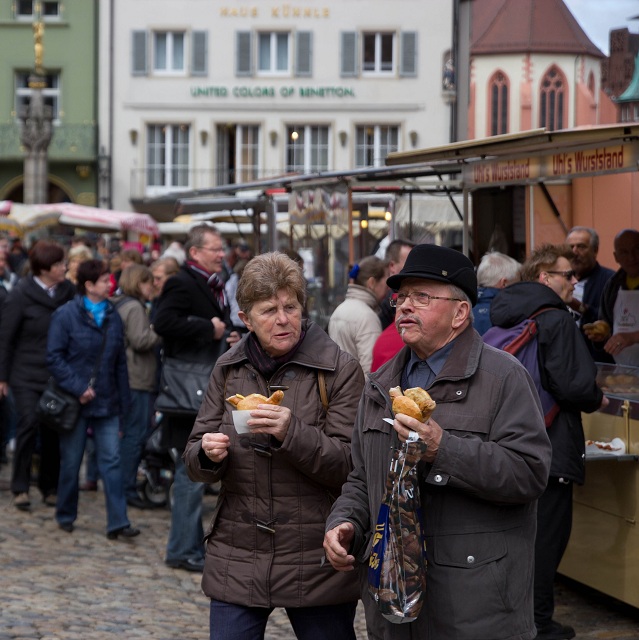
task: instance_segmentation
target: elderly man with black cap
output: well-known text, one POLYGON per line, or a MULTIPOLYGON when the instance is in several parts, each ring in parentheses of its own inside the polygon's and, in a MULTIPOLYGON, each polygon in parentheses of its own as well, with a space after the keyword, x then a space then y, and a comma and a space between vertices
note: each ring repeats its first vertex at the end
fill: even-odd
POLYGON ((480 638, 526 640, 536 636, 533 614, 533 580, 536 503, 547 483, 551 451, 537 394, 528 372, 511 356, 486 345, 472 326, 471 309, 477 299, 477 280, 471 261, 453 249, 423 244, 413 248, 401 272, 387 279, 388 286, 397 291, 395 322, 406 346, 391 360, 368 377, 358 411, 352 445, 354 467, 327 521, 324 547, 329 560, 336 570, 360 570, 369 639, 474 640, 480 638), (396 625, 382 616, 366 585, 366 576, 374 529, 393 451, 408 439, 413 430, 426 445, 418 466, 428 565, 424 603, 418 618, 410 624, 396 625), (424 423, 400 413, 393 416, 389 388, 425 387, 437 404, 432 417, 424 423))

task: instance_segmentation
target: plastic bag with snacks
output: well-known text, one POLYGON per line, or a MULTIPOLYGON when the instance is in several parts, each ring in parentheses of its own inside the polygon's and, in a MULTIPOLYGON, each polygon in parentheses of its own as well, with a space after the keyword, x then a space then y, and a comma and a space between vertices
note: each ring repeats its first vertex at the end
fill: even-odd
POLYGON ((380 508, 372 545, 368 574, 369 592, 375 600, 382 615, 392 623, 414 622, 420 612, 425 592, 427 560, 417 472, 417 465, 426 445, 421 441, 407 442, 394 450, 386 485, 386 491, 380 508))

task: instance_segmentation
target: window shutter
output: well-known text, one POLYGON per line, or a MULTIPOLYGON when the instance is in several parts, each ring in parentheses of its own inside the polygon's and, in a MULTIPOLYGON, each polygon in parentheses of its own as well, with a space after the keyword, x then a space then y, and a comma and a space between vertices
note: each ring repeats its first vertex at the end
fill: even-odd
POLYGON ((340 75, 343 77, 353 77, 357 76, 358 70, 357 39, 357 32, 341 32, 341 66, 340 75))
POLYGON ((132 75, 147 75, 147 35, 146 31, 133 31, 132 36, 132 75))
POLYGON ((296 32, 296 42, 295 75, 300 77, 303 76, 308 77, 312 75, 312 32, 296 32))
POLYGON ((208 31, 192 31, 192 60, 191 71, 192 75, 202 76, 206 76, 208 72, 208 31))
POLYGON ((417 77, 417 32, 401 32, 400 37, 400 76, 409 77, 417 77))
POLYGON ((251 32, 236 32, 236 76, 250 76, 253 74, 252 63, 252 51, 251 42, 252 44, 251 32))

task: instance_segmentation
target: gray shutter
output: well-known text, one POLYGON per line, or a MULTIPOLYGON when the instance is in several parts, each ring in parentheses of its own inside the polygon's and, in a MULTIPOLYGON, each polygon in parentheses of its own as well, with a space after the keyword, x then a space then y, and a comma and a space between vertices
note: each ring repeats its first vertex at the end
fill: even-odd
POLYGON ((201 76, 206 76, 208 72, 208 31, 192 31, 192 60, 191 71, 192 75, 201 76))
POLYGON ((312 32, 296 32, 296 46, 295 69, 295 75, 299 77, 305 76, 306 77, 312 76, 312 32))
POLYGON ((147 35, 146 31, 132 31, 132 75, 147 75, 147 35))
POLYGON ((252 61, 252 36, 251 32, 236 32, 236 76, 250 76, 253 74, 252 61))
POLYGON ((401 32, 400 37, 400 61, 399 70, 400 76, 409 77, 413 77, 417 76, 417 32, 401 32))
POLYGON ((341 32, 341 66, 340 73, 341 77, 354 77, 358 75, 358 71, 357 32, 341 32))

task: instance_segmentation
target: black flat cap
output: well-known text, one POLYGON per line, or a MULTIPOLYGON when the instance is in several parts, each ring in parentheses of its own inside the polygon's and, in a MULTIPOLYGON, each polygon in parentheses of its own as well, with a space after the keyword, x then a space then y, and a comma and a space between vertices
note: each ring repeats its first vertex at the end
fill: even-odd
POLYGON ((445 282, 457 286, 467 294, 473 306, 477 303, 477 278, 472 262, 460 252, 454 249, 431 244, 421 244, 414 247, 409 254, 403 268, 399 273, 389 277, 386 282, 390 288, 396 291, 400 288, 402 281, 406 278, 421 278, 445 282))

